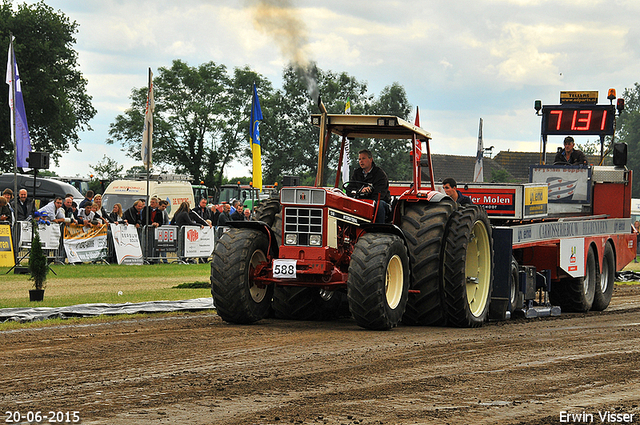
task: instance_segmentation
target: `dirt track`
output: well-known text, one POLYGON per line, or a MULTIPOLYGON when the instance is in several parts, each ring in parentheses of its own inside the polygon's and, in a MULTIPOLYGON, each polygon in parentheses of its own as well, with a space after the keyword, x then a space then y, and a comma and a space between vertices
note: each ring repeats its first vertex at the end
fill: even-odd
MULTIPOLYGON (((215 313, 194 314, 178 317, 159 316, 144 320, 82 326, 67 326, 0 333, 1 353, 0 403, 6 423, 8 411, 43 411, 78 411, 83 424, 147 424, 151 423, 238 424, 551 424, 561 423, 561 412, 592 415, 593 423, 602 423, 599 416, 607 411, 640 424, 640 286, 617 287, 611 306, 604 313, 566 314, 559 318, 491 323, 480 329, 399 327, 389 332, 362 331, 352 320, 319 323, 266 320, 250 327, 225 324, 215 313)), ((566 423, 588 423, 570 417, 566 423)))

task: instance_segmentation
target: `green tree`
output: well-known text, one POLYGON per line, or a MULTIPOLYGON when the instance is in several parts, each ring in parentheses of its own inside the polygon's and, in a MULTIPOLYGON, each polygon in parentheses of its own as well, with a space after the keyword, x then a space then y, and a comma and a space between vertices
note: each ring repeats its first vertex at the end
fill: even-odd
MULTIPOLYGON (((249 120, 253 82, 261 82, 265 93, 269 94, 270 84, 248 68, 236 69, 233 77, 229 76, 225 66, 209 62, 193 68, 180 60, 174 60, 170 68, 158 68, 158 75, 154 79, 154 97, 155 101, 153 155, 153 164, 174 166, 176 172, 189 174, 197 181, 203 180, 207 186, 219 185, 222 181, 224 169, 235 159, 241 156, 249 146, 248 138, 249 120)), ((147 91, 144 87, 131 90, 131 108, 117 118, 110 126, 108 144, 121 143, 130 157, 139 159, 147 91)))
MULTIPOLYGON (((231 82, 229 94, 227 122, 220 135, 220 142, 216 147, 215 154, 211 157, 215 159, 207 171, 213 172, 215 162, 229 164, 232 159, 240 157, 246 165, 252 166, 252 153, 250 143, 250 119, 253 91, 253 86, 255 82, 262 111, 265 118, 260 126, 261 140, 271 137, 269 131, 265 131, 265 122, 271 123, 275 121, 273 114, 273 90, 271 82, 246 66, 242 68, 235 68, 231 82)), ((220 186, 223 182, 223 168, 219 172, 211 176, 214 186, 220 186)), ((264 182, 263 174, 263 184, 273 184, 264 182)), ((253 181, 250 176, 249 181, 253 181)))
POLYGON ((140 175, 146 173, 146 168, 142 165, 135 165, 128 169, 125 173, 125 177, 128 177, 140 175))
MULTIPOLYGON (((384 169, 390 180, 412 180, 412 166, 410 156, 412 141, 410 140, 375 139, 370 146, 376 164, 384 169)), ((406 92, 403 86, 396 82, 391 85, 385 87, 371 107, 371 114, 392 115, 407 120, 412 108, 408 100, 406 92)))
MULTIPOLYGON (((14 48, 20 73, 26 112, 33 150, 50 152, 53 160, 57 163, 62 153, 66 152, 72 147, 77 148, 79 140, 78 131, 92 130, 88 123, 97 114, 86 91, 87 82, 78 68, 78 54, 73 48, 78 27, 76 22, 71 20, 60 11, 55 11, 43 1, 29 5, 21 3, 15 11, 10 0, 4 0, 0 8, 0 38, 2 46, 8 47, 10 32, 15 36, 14 48)), ((0 169, 9 170, 13 168, 13 150, 9 125, 3 125, 0 130, 0 169)), ((0 122, 9 123, 9 107, 2 107, 0 111, 0 122)), ((8 105, 8 90, 0 90, 0 104, 8 105)))
POLYGON ((506 169, 492 169, 491 172, 491 182, 502 183, 514 182, 515 180, 511 175, 506 169))
MULTIPOLYGON (((617 127, 619 128, 618 133, 618 141, 627 143, 628 147, 627 167, 634 171, 634 174, 640 172, 640 83, 635 83, 634 87, 625 89, 623 96, 625 103, 625 109, 622 114, 618 117, 617 127)), ((632 189, 632 195, 635 199, 640 197, 640 185, 635 184, 632 189)))
POLYGON ((101 180, 114 180, 118 179, 121 172, 123 171, 124 167, 123 165, 119 165, 118 162, 110 158, 105 154, 101 160, 95 165, 88 164, 91 168, 96 179, 101 180))
POLYGON ((600 145, 599 141, 594 141, 588 140, 583 144, 577 143, 575 148, 581 151, 586 155, 590 155, 599 154, 600 152, 600 145))
MULTIPOLYGON (((289 66, 283 70, 283 88, 274 93, 273 98, 268 102, 270 114, 266 114, 263 107, 264 122, 261 127, 263 166, 265 173, 264 182, 268 184, 280 180, 286 175, 296 175, 301 177, 301 184, 314 184, 318 161, 318 129, 310 124, 310 115, 320 113, 316 99, 312 99, 308 91, 308 83, 296 68, 289 66)), ((346 73, 337 73, 322 70, 313 65, 306 75, 315 79, 323 104, 330 113, 344 113, 346 99, 350 98, 352 114, 365 113, 373 97, 367 93, 367 82, 361 82, 346 73)), ((327 158, 328 184, 333 182, 339 158, 339 149, 341 140, 334 135, 329 146, 327 158)))

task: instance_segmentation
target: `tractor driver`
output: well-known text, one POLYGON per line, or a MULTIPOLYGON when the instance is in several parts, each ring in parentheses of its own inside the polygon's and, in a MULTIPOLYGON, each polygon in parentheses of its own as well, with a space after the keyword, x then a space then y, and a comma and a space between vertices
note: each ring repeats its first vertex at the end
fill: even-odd
POLYGON ((373 161, 371 151, 367 149, 359 150, 358 160, 360 168, 355 169, 351 177, 350 182, 346 189, 348 195, 353 197, 357 194, 359 198, 378 200, 378 193, 380 196, 380 203, 375 223, 386 223, 386 212, 391 200, 388 177, 382 168, 376 166, 373 161), (359 182, 366 183, 366 187, 358 183, 359 182))

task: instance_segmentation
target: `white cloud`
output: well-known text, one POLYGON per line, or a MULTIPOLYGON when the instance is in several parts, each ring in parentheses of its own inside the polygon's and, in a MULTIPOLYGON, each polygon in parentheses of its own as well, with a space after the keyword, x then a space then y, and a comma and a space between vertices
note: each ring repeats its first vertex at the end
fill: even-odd
MULTIPOLYGON (((538 149, 539 119, 533 113, 533 100, 540 98, 546 103, 556 103, 560 90, 599 90, 602 94, 610 87, 617 87, 619 93, 637 82, 640 65, 640 34, 636 22, 640 12, 638 0, 483 0, 456 2, 449 0, 409 0, 401 1, 378 0, 327 1, 296 0, 293 12, 302 24, 299 45, 322 69, 348 73, 369 83, 369 89, 377 94, 383 87, 397 81, 404 86, 413 105, 420 105, 423 127, 434 134, 433 151, 437 153, 474 154, 479 116, 483 117, 487 141, 501 149, 538 149)), ((49 4, 80 24, 77 47, 81 69, 88 81, 88 89, 99 112, 92 125, 97 131, 82 134, 82 154, 71 152, 62 159, 74 170, 88 170, 88 163, 97 163, 104 152, 122 161, 135 161, 123 157, 118 147, 104 145, 110 122, 130 104, 129 97, 132 88, 146 86, 146 69, 171 66, 171 60, 180 58, 193 66, 210 61, 232 67, 247 65, 266 76, 278 87, 283 66, 289 61, 270 37, 252 24, 253 16, 245 1, 184 0, 178 4, 167 0, 142 1, 106 0, 100 1, 46 0, 49 4)))

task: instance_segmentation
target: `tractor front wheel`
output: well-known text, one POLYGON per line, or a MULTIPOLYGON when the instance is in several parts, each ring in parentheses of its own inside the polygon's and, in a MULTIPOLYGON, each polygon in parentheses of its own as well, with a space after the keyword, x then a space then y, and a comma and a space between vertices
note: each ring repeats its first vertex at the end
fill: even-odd
POLYGON ((225 321, 233 323, 246 324, 255 322, 265 317, 270 307, 273 294, 273 285, 257 285, 254 281, 254 276, 259 265, 267 264, 268 238, 262 231, 250 229, 233 228, 229 231, 224 233, 216 245, 211 263, 211 291, 215 308, 219 316, 225 321))
POLYGON ((359 238, 352 253, 347 284, 349 308, 358 325, 366 329, 381 330, 388 330, 396 326, 400 321, 405 310, 408 296, 409 276, 409 261, 407 251, 402 239, 398 235, 368 233, 359 238))

